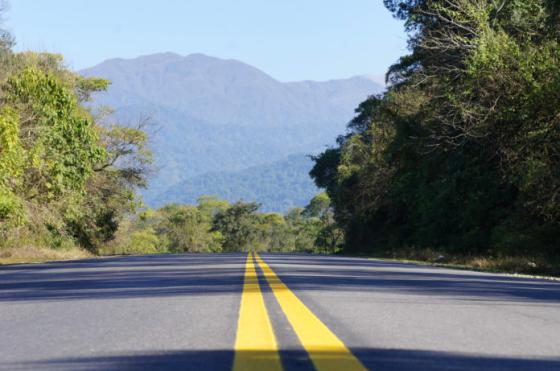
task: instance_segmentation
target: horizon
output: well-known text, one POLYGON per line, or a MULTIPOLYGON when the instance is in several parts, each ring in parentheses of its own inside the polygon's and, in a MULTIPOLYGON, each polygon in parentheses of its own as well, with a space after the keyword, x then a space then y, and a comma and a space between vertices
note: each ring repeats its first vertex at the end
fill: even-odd
POLYGON ((302 81, 324 81, 342 79, 354 76, 372 76, 380 83, 388 67, 406 52, 407 44, 402 22, 393 18, 381 1, 360 0, 351 7, 344 4, 314 0, 301 4, 294 0, 276 4, 261 4, 254 0, 245 0, 236 4, 216 0, 202 4, 187 4, 170 0, 161 2, 155 7, 148 0, 111 2, 104 0, 91 4, 86 1, 59 0, 46 2, 26 0, 11 1, 5 17, 5 27, 16 36, 16 51, 34 50, 63 54, 68 67, 75 71, 86 69, 97 65, 108 59, 120 58, 127 59, 169 51, 183 56, 199 53, 222 59, 234 59, 255 67, 281 82, 302 81))
POLYGON ((217 59, 223 61, 230 61, 244 64, 256 69, 277 81, 282 83, 303 82, 327 82, 343 80, 347 80, 355 78, 363 78, 374 82, 384 87, 386 86, 385 75, 354 74, 346 77, 332 78, 321 80, 316 80, 308 79, 284 81, 279 80, 270 75, 267 71, 263 70, 244 61, 234 58, 224 58, 206 54, 206 53, 195 52, 187 54, 186 55, 171 51, 164 51, 150 54, 145 54, 126 58, 120 57, 113 57, 102 61, 94 65, 76 71, 78 73, 92 69, 93 69, 105 63, 116 61, 130 61, 161 55, 173 55, 182 58, 186 58, 198 55, 213 59, 217 59))

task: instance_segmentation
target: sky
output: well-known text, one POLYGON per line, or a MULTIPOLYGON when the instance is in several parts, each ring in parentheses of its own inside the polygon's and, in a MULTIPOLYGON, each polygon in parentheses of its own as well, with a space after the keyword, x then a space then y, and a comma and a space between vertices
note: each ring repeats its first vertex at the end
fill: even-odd
POLYGON ((202 53, 215 57, 236 59, 257 67, 280 81, 326 80, 366 74, 381 78, 388 67, 406 52, 406 35, 401 21, 397 20, 385 9, 381 0, 149 0, 8 0, 9 6, 3 27, 13 33, 17 42, 16 50, 48 51, 64 54, 67 66, 75 70, 91 67, 109 58, 129 58, 161 52, 173 52, 183 55, 202 53))

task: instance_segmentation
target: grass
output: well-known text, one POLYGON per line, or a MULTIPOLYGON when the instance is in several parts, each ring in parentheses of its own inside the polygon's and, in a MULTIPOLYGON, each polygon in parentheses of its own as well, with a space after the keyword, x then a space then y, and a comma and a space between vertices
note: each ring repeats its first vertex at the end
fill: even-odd
POLYGON ((76 247, 65 249, 56 249, 42 248, 30 246, 24 246, 26 247, 10 248, 0 248, 0 265, 28 263, 39 263, 53 261, 69 260, 93 257, 90 253, 85 250, 76 247))
POLYGON ((560 262, 548 259, 534 257, 512 256, 484 256, 462 255, 453 255, 429 248, 403 248, 399 249, 394 249, 389 252, 363 256, 372 259, 379 259, 390 260, 448 268, 470 270, 498 273, 506 273, 510 274, 544 278, 560 278, 560 262))
POLYGON ((74 240, 70 237, 55 233, 45 228, 30 226, 26 226, 8 231, 0 231, 0 243, 0 265, 32 263, 37 263, 88 258, 93 256, 90 252, 78 246, 74 240))

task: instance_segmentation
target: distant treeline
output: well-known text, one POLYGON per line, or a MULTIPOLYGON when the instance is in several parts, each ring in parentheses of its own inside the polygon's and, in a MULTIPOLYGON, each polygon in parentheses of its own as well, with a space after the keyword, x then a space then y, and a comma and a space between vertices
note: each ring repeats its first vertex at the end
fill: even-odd
POLYGON ((501 256, 525 256, 546 259, 560 256, 560 3, 555 0, 516 0, 504 1, 482 0, 385 0, 385 4, 396 17, 405 21, 411 53, 401 58, 387 73, 389 87, 383 95, 371 97, 359 106, 356 117, 349 124, 347 134, 338 138, 338 145, 317 156, 311 174, 319 187, 325 188, 333 203, 335 218, 345 233, 345 252, 389 252, 404 248, 435 248, 450 254, 501 256))
POLYGON ((114 240, 100 251, 104 254, 127 254, 152 253, 269 251, 284 252, 308 252, 331 253, 338 251, 343 240, 342 232, 334 222, 329 198, 325 193, 317 195, 305 208, 295 208, 284 214, 258 212, 259 204, 240 202, 232 204, 214 197, 206 196, 199 198, 197 205, 187 205, 171 204, 156 210, 145 210, 135 217, 123 222, 114 240))

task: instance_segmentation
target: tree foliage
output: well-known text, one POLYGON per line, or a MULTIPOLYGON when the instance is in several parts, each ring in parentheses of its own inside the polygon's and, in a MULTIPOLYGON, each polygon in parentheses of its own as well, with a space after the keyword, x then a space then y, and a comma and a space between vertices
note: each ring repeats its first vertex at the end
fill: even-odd
POLYGON ((346 232, 346 248, 350 251, 393 248, 406 245, 443 248, 464 253, 558 255, 557 242, 560 232, 560 89, 560 61, 558 4, 550 0, 519 0, 505 1, 483 0, 386 0, 385 4, 397 17, 405 21, 411 53, 403 57, 388 70, 387 78, 391 84, 384 95, 370 98, 359 107, 346 135, 340 138, 338 147, 329 149, 317 157, 311 174, 318 186, 325 188, 333 201, 336 219, 346 232))
POLYGON ((126 214, 133 212, 138 203, 135 194, 136 189, 145 185, 151 159, 143 126, 127 127, 115 123, 108 125, 97 118, 84 105, 90 98, 92 93, 106 89, 109 82, 95 78, 84 78, 70 71, 65 67, 61 56, 47 53, 12 53, 13 38, 2 30, 0 39, 0 247, 23 243, 21 236, 27 236, 29 244, 52 247, 79 245, 95 253, 102 244, 111 240, 126 214))
POLYGON ((330 253, 338 251, 342 238, 342 232, 334 221, 329 199, 325 194, 319 194, 305 209, 295 208, 284 214, 258 212, 259 204, 239 201, 232 204, 211 196, 204 196, 199 198, 197 205, 187 205, 169 204, 157 210, 146 210, 129 222, 123 224, 117 233, 117 238, 101 252, 109 254, 124 254, 164 252, 178 253, 183 252, 232 252, 255 251, 294 252, 317 252, 330 253))

